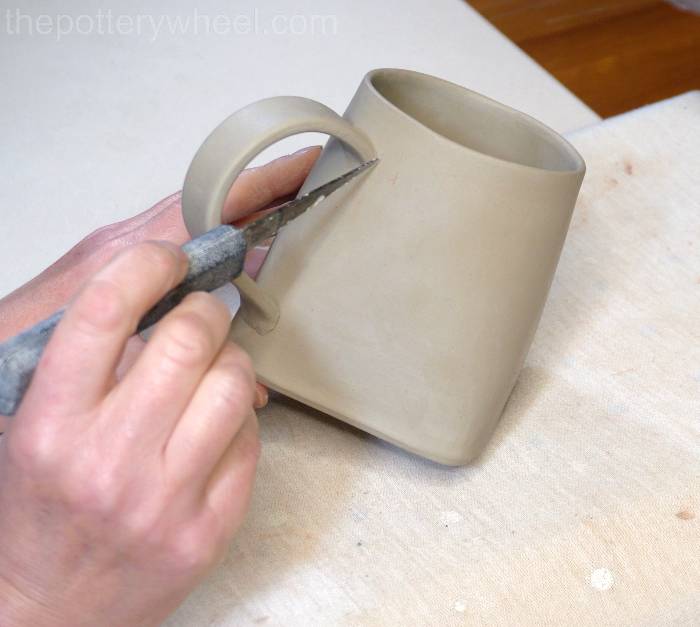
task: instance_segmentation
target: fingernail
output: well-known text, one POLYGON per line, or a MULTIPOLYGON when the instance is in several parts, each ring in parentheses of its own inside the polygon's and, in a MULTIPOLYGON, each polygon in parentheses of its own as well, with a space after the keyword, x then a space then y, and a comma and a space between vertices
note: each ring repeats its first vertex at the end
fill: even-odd
POLYGON ((260 409, 266 406, 268 402, 269 398, 268 392, 266 388, 260 384, 256 384, 256 393, 255 408, 260 409))
POLYGON ((310 152, 319 150, 323 147, 319 145, 314 145, 316 146, 311 146, 303 148, 293 153, 291 156, 298 156, 306 154, 310 152))

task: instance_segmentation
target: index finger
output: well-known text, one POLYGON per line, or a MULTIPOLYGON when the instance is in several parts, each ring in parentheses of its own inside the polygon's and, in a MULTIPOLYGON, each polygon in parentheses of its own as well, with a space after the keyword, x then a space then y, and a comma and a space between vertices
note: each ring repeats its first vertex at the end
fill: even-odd
POLYGON ((114 381, 116 367, 129 337, 134 333, 139 320, 166 292, 182 280, 187 270, 187 258, 179 248, 169 243, 144 242, 123 251, 88 282, 68 308, 53 334, 38 366, 22 407, 44 407, 48 401, 53 412, 78 412, 89 409, 102 399, 114 381))
POLYGON ((321 152, 321 148, 317 146, 312 146, 274 160, 262 166, 249 168, 242 172, 231 187, 222 211, 222 223, 229 224, 251 213, 264 208, 280 198, 296 193, 304 182, 321 152))

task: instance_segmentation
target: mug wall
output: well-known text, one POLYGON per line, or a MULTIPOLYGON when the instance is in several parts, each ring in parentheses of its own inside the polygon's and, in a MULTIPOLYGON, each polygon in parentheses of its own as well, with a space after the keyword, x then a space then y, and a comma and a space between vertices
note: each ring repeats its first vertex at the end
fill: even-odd
MULTIPOLYGON (((259 337, 241 321, 234 323, 233 337, 250 351, 261 379, 282 392, 417 453, 443 463, 462 464, 474 458, 487 442, 517 377, 536 328, 563 243, 584 169, 572 170, 569 150, 560 150, 561 161, 551 170, 524 166, 463 147, 470 127, 484 125, 479 107, 459 120, 465 127, 457 137, 444 136, 455 122, 453 117, 440 133, 406 114, 376 90, 369 75, 343 116, 371 140, 381 161, 370 174, 288 227, 276 244, 257 281, 279 301, 281 316, 276 330, 259 337)), ((306 185, 314 187, 356 164, 354 153, 334 140, 330 141, 306 185)), ((454 86, 438 81, 421 107, 433 108, 432 119, 447 115, 440 95, 443 88, 452 95, 454 86)), ((508 132, 514 115, 522 128, 521 114, 506 109, 506 125, 490 128, 490 133, 508 132)), ((534 124, 531 145, 549 136, 534 124)), ((456 88, 466 98, 474 98, 472 92, 456 88)), ((500 106, 483 98, 482 107, 500 106)))

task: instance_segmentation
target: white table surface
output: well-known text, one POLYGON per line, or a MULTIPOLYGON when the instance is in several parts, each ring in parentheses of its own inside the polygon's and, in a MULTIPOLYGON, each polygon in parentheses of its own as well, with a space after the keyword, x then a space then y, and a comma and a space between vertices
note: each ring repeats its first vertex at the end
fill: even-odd
MULTIPOLYGON (((167 627, 403 627, 697 627, 700 623, 700 396, 700 180, 700 92, 693 92, 608 120, 568 135, 587 163, 587 172, 542 320, 520 376, 491 442, 477 460, 463 468, 447 468, 424 460, 282 397, 259 413, 263 445, 251 510, 223 562, 166 623, 167 627)), ((434 428, 440 429, 440 415, 430 415, 434 428)))
MULTIPOLYGON (((80 0, 59 4, 43 0, 26 3, 0 0, 0 206, 2 242, 0 249, 0 297, 38 273, 82 237, 102 225, 132 216, 179 188, 192 155, 207 133, 228 114, 252 101, 273 95, 290 94, 316 98, 342 113, 365 71, 380 66, 404 67, 435 74, 474 89, 531 114, 563 133, 597 121, 597 116, 461 0, 300 0, 296 2, 152 1, 144 11, 135 0, 108 3, 80 0), (306 22, 307 34, 263 32, 289 25, 300 31, 306 22), (313 16, 331 16, 324 33, 318 21, 313 27, 313 16), (177 15, 181 21, 178 35, 167 32, 177 15), (150 26, 161 24, 160 34, 150 26)), ((310 137, 299 136, 278 144, 265 154, 269 158, 309 143, 310 137)))

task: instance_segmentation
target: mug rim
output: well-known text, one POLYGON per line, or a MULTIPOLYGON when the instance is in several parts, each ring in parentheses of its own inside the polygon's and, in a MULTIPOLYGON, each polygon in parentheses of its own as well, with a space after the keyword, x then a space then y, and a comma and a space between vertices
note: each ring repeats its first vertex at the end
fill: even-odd
POLYGON ((400 68, 378 68, 367 72, 362 83, 384 104, 407 120, 428 132, 433 136, 454 146, 503 165, 518 168, 524 168, 541 173, 567 175, 585 173, 586 167, 584 159, 572 144, 559 133, 534 117, 456 83, 426 73, 400 68), (423 81, 434 83, 464 92, 472 98, 509 115, 519 118, 525 125, 545 135, 552 140, 556 146, 572 165, 562 169, 555 169, 528 164, 496 156, 461 143, 435 130, 406 111, 384 95, 374 83, 375 78, 382 75, 387 76, 408 75, 423 81))

